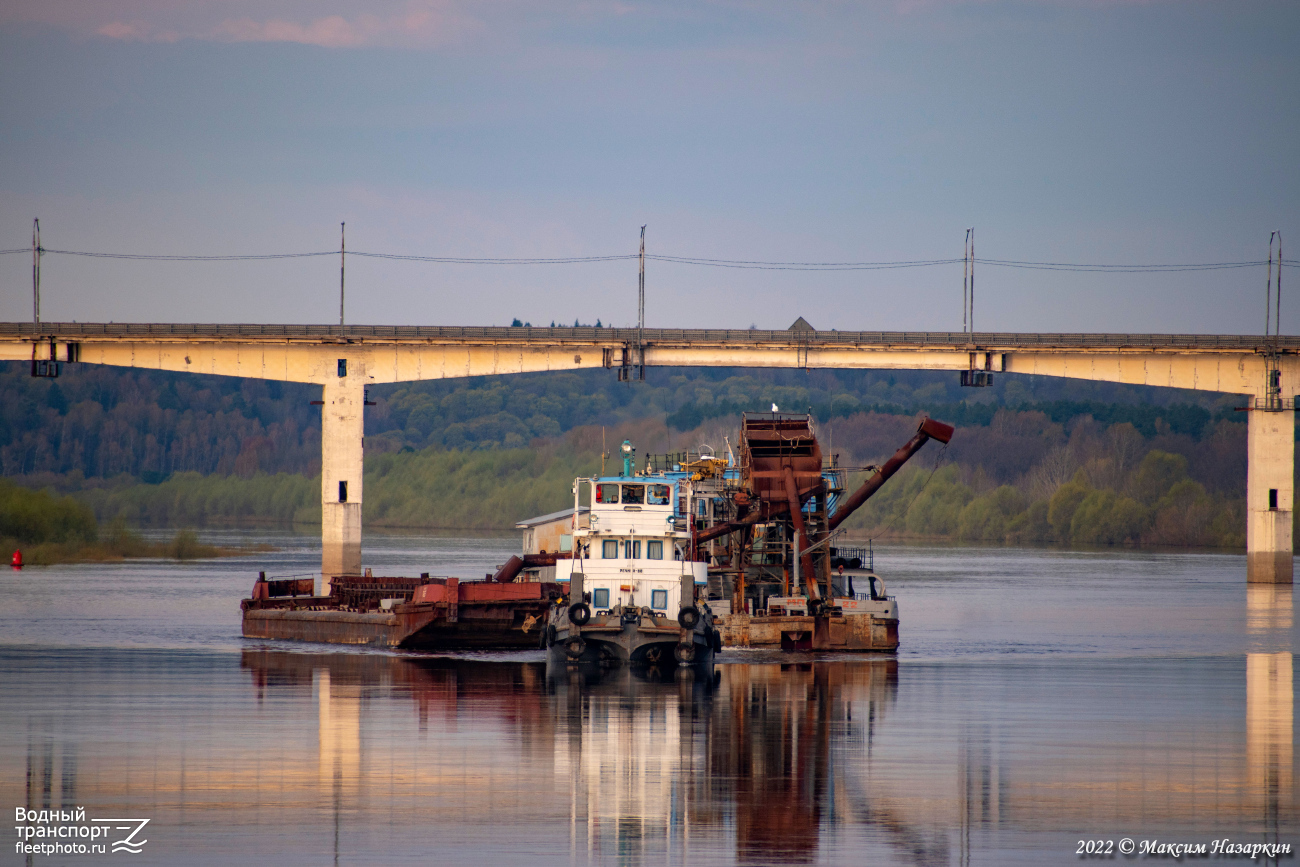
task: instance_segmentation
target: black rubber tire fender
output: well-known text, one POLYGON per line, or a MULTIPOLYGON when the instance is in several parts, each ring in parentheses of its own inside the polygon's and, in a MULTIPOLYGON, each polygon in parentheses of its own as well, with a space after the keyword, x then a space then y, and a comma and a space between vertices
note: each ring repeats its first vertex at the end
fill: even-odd
POLYGON ((591 609, 586 603, 581 601, 573 603, 568 610, 569 619, 572 623, 578 626, 583 626, 589 622, 591 615, 591 609))
POLYGON ((581 657, 585 651, 586 647, 586 642, 580 637, 574 637, 569 639, 565 643, 565 651, 567 656, 571 659, 577 659, 581 657))
POLYGON ((556 642, 556 627, 552 624, 548 624, 543 634, 544 647, 548 647, 553 646, 556 642))
POLYGON ((684 629, 693 629, 698 623, 700 619, 700 611, 693 605, 682 608, 677 619, 680 626, 684 629))
POLYGON ((722 653, 722 641, 720 631, 714 630, 711 636, 711 643, 715 653, 722 653))
POLYGON ((684 664, 693 662, 695 658, 695 647, 693 642, 681 642, 674 647, 674 656, 677 661, 684 664))

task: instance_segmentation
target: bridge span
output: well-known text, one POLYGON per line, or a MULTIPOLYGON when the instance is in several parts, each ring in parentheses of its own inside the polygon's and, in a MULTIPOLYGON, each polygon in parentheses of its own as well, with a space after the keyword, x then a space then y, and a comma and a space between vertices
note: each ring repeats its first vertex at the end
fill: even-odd
POLYGON ((977 383, 1000 373, 1030 374, 1241 394, 1248 409, 1247 582, 1292 584, 1293 545, 1295 397, 1300 391, 1300 336, 1260 337, 1231 335, 1071 334, 816 331, 800 321, 788 331, 755 330, 316 325, 91 323, 0 323, 0 360, 32 361, 34 372, 51 362, 87 363, 310 383, 322 386, 322 580, 360 572, 364 388, 374 384, 501 374, 605 368, 628 380, 642 376, 646 367, 683 366, 952 370, 977 383))

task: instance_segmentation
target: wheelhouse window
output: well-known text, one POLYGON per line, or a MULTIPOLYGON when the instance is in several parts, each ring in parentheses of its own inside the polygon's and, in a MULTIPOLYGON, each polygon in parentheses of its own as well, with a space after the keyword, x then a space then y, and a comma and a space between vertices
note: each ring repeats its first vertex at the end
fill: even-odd
POLYGON ((607 588, 598 588, 593 590, 592 603, 595 609, 607 609, 609 606, 610 590, 607 588))
POLYGON ((598 484, 596 487, 596 499, 598 504, 617 504, 619 501, 619 484, 608 483, 610 484, 598 484))
POLYGON ((641 540, 624 540, 623 545, 624 559, 641 559, 641 540))
POLYGON ((646 486, 641 484, 624 484, 622 487, 622 502, 625 504, 643 504, 645 500, 645 490, 646 486))
POLYGON ((671 501, 671 486, 663 484, 653 484, 647 486, 647 493, 646 502, 650 505, 669 505, 671 501))
POLYGON ((667 590, 652 590, 651 609, 666 610, 668 603, 668 594, 667 590))
POLYGON ((652 540, 647 542, 646 549, 646 553, 647 559, 656 560, 663 560, 663 542, 660 540, 652 540))
POLYGON ((605 540, 602 544, 602 559, 618 559, 619 544, 617 540, 605 540))

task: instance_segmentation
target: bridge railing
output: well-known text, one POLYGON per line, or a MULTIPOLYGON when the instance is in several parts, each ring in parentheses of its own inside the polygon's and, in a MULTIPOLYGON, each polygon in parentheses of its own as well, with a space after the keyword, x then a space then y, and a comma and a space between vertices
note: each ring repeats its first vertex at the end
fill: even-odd
POLYGON ((323 340, 329 338, 349 340, 436 340, 546 343, 621 344, 643 339, 648 344, 773 344, 818 347, 863 345, 968 347, 980 350, 1026 348, 1185 348, 1266 352, 1273 349, 1300 350, 1300 336, 1266 338, 1256 335, 1068 333, 798 331, 747 329, 651 329, 576 327, 509 327, 489 326, 240 324, 228 323, 54 323, 0 322, 0 337, 38 338, 231 338, 323 340))

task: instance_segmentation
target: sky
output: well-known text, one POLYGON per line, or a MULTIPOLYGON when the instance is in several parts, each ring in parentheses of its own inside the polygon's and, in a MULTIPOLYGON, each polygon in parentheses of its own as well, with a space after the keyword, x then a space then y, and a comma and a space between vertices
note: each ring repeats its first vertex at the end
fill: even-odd
MULTIPOLYGON (((443 257, 552 258, 635 254, 643 224, 648 254, 778 262, 884 262, 962 258, 966 229, 974 226, 978 258, 1042 262, 1151 264, 1264 261, 1275 229, 1300 259, 1300 3, 1172 0, 655 0, 324 0, 5 0, 0 18, 0 249, 30 248, 33 218, 40 218, 45 249, 173 255, 263 254, 338 250, 343 221, 349 250, 443 257)), ((703 267, 650 259, 646 275, 647 327, 786 328, 801 314, 819 330, 961 330, 963 265, 830 272, 703 267)), ((338 323, 339 257, 243 262, 167 262, 90 259, 50 253, 41 260, 44 321, 338 323)), ((974 322, 978 331, 1262 333, 1266 267, 1129 275, 977 266, 974 322)), ((506 325, 512 321, 633 325, 637 316, 637 261, 534 265, 455 265, 352 258, 346 263, 349 324, 506 325)), ((0 320, 32 319, 31 254, 0 255, 0 320)), ((1300 268, 1285 270, 1282 332, 1300 330, 1300 268)))

